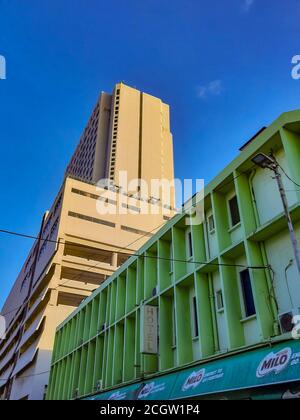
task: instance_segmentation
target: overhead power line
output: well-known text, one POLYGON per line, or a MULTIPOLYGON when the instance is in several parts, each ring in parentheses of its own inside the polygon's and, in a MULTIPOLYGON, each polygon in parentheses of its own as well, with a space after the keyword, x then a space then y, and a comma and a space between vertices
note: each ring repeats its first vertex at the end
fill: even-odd
MULTIPOLYGON (((172 262, 176 262, 193 264, 206 265, 221 266, 234 267, 254 269, 266 269, 270 266, 249 266, 240 264, 222 263, 216 263, 204 261, 190 260, 172 258, 162 257, 155 255, 149 255, 134 253, 132 254, 128 254, 130 258, 133 256, 138 257, 169 261, 172 262)), ((129 246, 138 241, 144 236, 151 234, 155 230, 159 229, 161 227, 165 225, 163 224, 155 228, 151 231, 146 233, 137 239, 126 247, 121 247, 113 252, 117 252, 123 249, 128 249, 129 246)), ((38 239, 33 236, 11 231, 0 229, 0 233, 7 233, 11 235, 15 235, 21 237, 29 237, 34 239, 38 239)), ((67 244, 67 242, 57 241, 46 239, 44 239, 45 242, 49 241, 54 242, 58 244, 67 244)), ((91 267, 88 271, 98 266, 102 262, 98 262, 95 266, 91 267)), ((82 245, 78 244, 73 244, 71 245, 78 245, 82 247, 82 245)))
MULTIPOLYGON (((149 234, 153 233, 155 230, 159 229, 166 224, 163 223, 150 231, 143 234, 133 241, 129 243, 126 247, 121 247, 117 248, 114 252, 118 252, 125 249, 131 251, 129 247, 149 234)), ((38 237, 17 232, 0 229, 0 233, 6 233, 10 235, 14 235, 20 237, 34 239, 38 239, 38 237)), ((74 276, 62 283, 57 287, 51 290, 56 290, 60 287, 65 285, 71 281, 77 280, 82 278, 81 277, 85 275, 81 273, 74 276)), ((16 307, 5 313, 0 313, 3 316, 8 315, 16 311, 28 303, 31 299, 31 297, 26 300, 20 305, 16 307)), ((85 273, 89 272, 93 269, 97 268, 102 262, 98 262, 91 267, 87 270, 85 270, 85 273)), ((51 240, 50 242, 54 242, 58 244, 64 244, 64 242, 51 240)), ((134 254, 128 254, 129 257, 134 254)), ((78 244, 72 244, 73 245, 80 245, 78 244)))
POLYGON ((276 161, 278 165, 286 177, 295 185, 299 187, 300 187, 300 184, 299 184, 289 176, 285 170, 278 162, 279 161, 276 161))

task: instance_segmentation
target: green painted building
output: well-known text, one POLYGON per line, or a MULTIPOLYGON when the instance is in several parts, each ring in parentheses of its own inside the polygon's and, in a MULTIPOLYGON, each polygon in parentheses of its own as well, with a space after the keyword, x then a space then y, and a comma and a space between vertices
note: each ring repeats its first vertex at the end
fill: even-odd
POLYGON ((273 154, 283 170, 282 176, 297 237, 300 243, 300 111, 293 111, 282 115, 271 125, 245 145, 236 159, 206 187, 203 203, 203 223, 194 225, 185 214, 177 215, 169 222, 96 291, 57 329, 47 399, 146 399, 207 398, 290 398, 300 395, 300 340, 292 339, 290 317, 300 314, 300 278, 294 258, 280 195, 272 171, 254 166, 252 159, 258 152, 273 154))

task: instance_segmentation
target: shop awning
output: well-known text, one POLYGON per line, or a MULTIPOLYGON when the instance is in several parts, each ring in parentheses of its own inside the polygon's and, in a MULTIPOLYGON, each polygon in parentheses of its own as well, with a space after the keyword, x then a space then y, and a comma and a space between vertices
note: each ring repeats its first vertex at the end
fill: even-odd
POLYGON ((151 379, 107 392, 101 393, 85 399, 92 400, 159 400, 192 398, 212 394, 217 394, 251 388, 264 387, 269 385, 282 384, 300 380, 300 340, 292 340, 287 342, 250 351, 198 365, 176 372, 151 379))

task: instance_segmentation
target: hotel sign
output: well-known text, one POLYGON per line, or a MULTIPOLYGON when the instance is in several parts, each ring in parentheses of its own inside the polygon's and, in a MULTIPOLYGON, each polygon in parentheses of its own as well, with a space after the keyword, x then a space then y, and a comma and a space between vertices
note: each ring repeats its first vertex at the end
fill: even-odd
POLYGON ((141 311, 141 353, 146 354, 158 354, 158 307, 149 305, 143 305, 141 311))

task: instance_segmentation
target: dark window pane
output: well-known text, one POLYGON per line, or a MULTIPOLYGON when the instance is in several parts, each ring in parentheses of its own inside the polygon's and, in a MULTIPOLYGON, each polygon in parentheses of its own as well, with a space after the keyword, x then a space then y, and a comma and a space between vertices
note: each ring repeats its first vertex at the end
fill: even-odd
POLYGON ((242 289, 246 314, 246 317, 248 317, 256 314, 256 311, 254 301, 252 288, 249 270, 245 270, 240 273, 242 289))
POLYGON ((214 218, 213 215, 210 215, 208 219, 209 227, 209 231, 212 232, 215 228, 214 218))
POLYGON ((194 324, 194 337, 198 337, 199 335, 198 318, 197 308, 197 304, 196 297, 193 297, 193 306, 194 324))
POLYGON ((188 243, 188 253, 189 253, 188 257, 192 257, 193 255, 193 248, 192 237, 192 233, 190 232, 188 232, 188 239, 187 237, 188 243))
POLYGON ((229 205, 231 217, 232 226, 233 226, 237 225, 240 221, 240 217, 238 205, 237 196, 234 196, 233 198, 229 200, 229 205))
POLYGON ((220 311, 224 309, 223 295, 222 290, 218 290, 220 291, 217 291, 216 295, 217 301, 217 310, 220 311))

